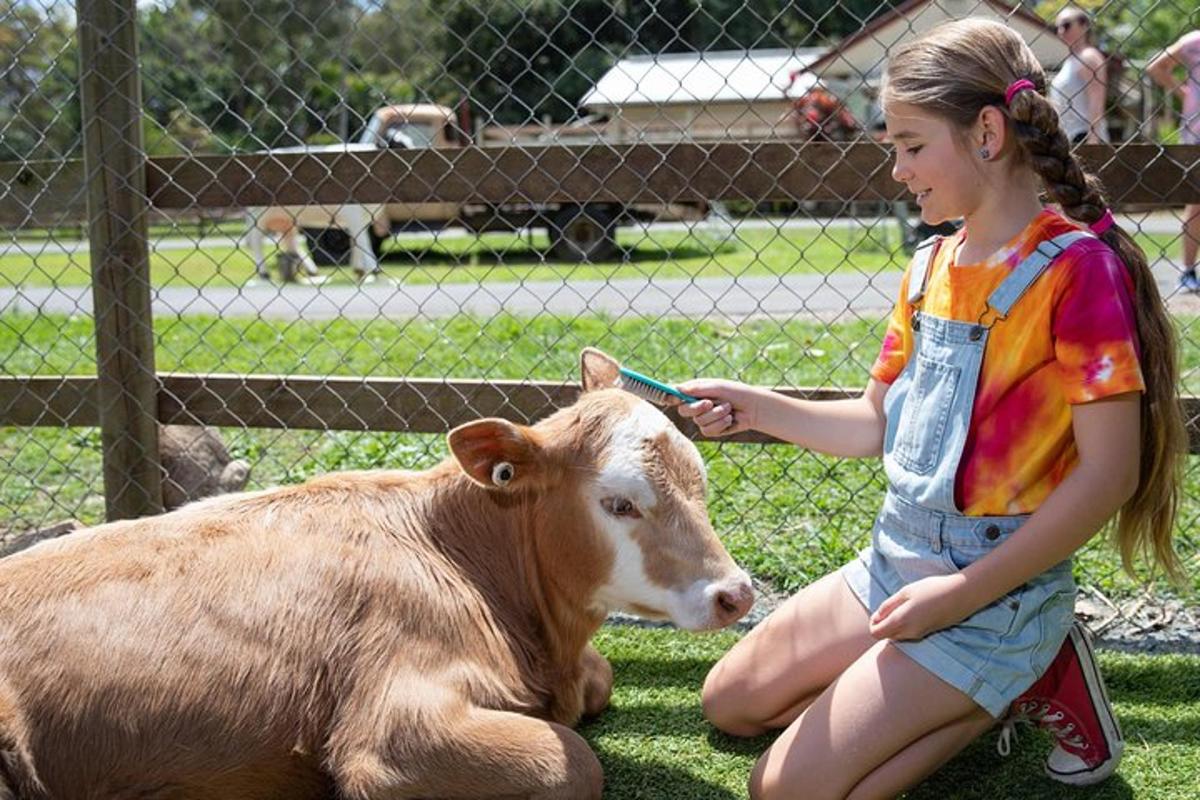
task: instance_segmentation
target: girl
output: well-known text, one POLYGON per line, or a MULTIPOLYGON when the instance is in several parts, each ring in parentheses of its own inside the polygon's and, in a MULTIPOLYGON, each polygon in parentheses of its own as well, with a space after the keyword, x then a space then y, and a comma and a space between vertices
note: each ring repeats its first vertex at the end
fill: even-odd
MULTIPOLYGON (((1117 543, 1127 570, 1137 556, 1148 556, 1174 577, 1180 572, 1170 541, 1185 434, 1174 391, 1177 375, 1173 331, 1142 253, 1114 222, 1095 183, 1076 163, 1045 92, 1044 73, 1021 37, 997 21, 967 20, 947 24, 891 55, 882 91, 887 130, 897 149, 893 176, 913 193, 927 223, 963 217, 959 233, 919 249, 910 266, 867 388, 859 399, 831 402, 799 401, 731 381, 693 380, 680 387, 701 400, 679 408, 710 437, 754 428, 823 453, 845 456, 883 456, 889 487, 868 548, 848 565, 799 592, 735 646, 710 672, 702 694, 705 714, 719 729, 745 737, 784 728, 751 773, 752 798, 887 798, 918 782, 988 728, 1052 665, 1072 626, 1074 593, 1070 556, 1118 512, 1117 543), (1078 226, 1039 202, 1042 186, 1078 226)), ((1053 682, 1019 710, 1050 722, 1062 713, 1053 682)), ((1063 748, 1087 782, 1092 763, 1064 727, 1063 748)), ((1091 653, 1083 643, 1064 652, 1067 660, 1091 653)), ((1087 699, 1104 712, 1102 692, 1083 692, 1087 699)))

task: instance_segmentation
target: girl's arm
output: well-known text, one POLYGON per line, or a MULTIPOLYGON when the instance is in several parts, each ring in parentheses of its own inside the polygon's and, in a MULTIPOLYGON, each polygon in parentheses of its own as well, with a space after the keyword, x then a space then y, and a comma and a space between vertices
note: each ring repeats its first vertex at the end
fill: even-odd
POLYGON ((1136 490, 1139 478, 1141 393, 1128 393, 1072 407, 1073 428, 1080 461, 1072 473, 1052 492, 1026 523, 993 551, 956 574, 923 579, 905 587, 886 600, 871 618, 871 633, 878 638, 913 639, 954 624, 1071 556, 1113 517, 1136 490))
POLYGON ((699 402, 678 406, 680 416, 693 419, 705 436, 724 436, 747 430, 755 430, 824 454, 845 457, 868 457, 881 455, 886 422, 883 411, 883 399, 890 385, 871 378, 861 397, 832 401, 814 401, 790 398, 767 389, 729 381, 693 380, 678 386, 683 392, 702 398, 699 402))

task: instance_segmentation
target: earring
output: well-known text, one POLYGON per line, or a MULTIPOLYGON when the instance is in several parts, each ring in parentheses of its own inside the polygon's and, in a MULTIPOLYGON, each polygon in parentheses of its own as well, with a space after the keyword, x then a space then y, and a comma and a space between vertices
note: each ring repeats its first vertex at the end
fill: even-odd
POLYGON ((987 147, 983 147, 978 150, 979 157, 985 161, 990 159, 990 151, 987 147))

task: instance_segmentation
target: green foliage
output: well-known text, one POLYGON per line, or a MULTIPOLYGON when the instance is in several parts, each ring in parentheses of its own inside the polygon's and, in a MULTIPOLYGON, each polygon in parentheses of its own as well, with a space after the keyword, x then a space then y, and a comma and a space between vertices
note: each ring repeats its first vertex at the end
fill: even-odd
MULTIPOLYGON (((139 5, 139 43, 149 152, 153 155, 244 150, 356 137, 375 108, 387 103, 427 101, 453 105, 466 98, 485 122, 565 121, 579 115, 578 101, 604 72, 626 54, 750 48, 786 48, 830 42, 860 28, 863 22, 897 4, 895 0, 843 0, 833 8, 817 0, 574 0, 450 0, 439 5, 422 0, 167 0, 139 5)), ((0 45, 12 53, 13 64, 0 77, 0 159, 59 158, 75 153, 80 129, 76 84, 78 58, 73 19, 59 2, 46 5, 0 0, 0 45)))
POLYGON ((1111 0, 1078 0, 1068 3, 1063 0, 1042 0, 1035 8, 1036 13, 1048 22, 1053 21, 1061 9, 1069 5, 1086 10, 1093 20, 1094 39, 1099 47, 1107 52, 1120 54, 1127 60, 1141 61, 1150 59, 1188 30, 1200 26, 1200 7, 1191 0, 1124 0, 1118 3, 1111 0))

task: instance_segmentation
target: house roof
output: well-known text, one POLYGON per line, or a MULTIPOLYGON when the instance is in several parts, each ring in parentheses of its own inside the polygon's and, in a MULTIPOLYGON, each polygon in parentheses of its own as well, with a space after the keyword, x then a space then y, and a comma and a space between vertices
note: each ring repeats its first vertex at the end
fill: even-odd
POLYGON ((881 71, 888 51, 900 42, 924 33, 942 22, 974 16, 990 18, 1005 22, 1022 35, 1043 67, 1052 67, 1062 62, 1068 56, 1068 49, 1057 37, 1051 25, 1020 5, 997 0, 907 0, 892 10, 877 17, 859 31, 843 39, 810 64, 809 69, 818 76, 861 78, 881 71))
POLYGON ((824 48, 688 52, 625 57, 607 71, 581 101, 582 106, 598 109, 615 106, 708 103, 742 101, 783 100, 801 93, 817 79, 806 72, 801 85, 790 87, 793 74, 801 72, 825 52, 824 48))

